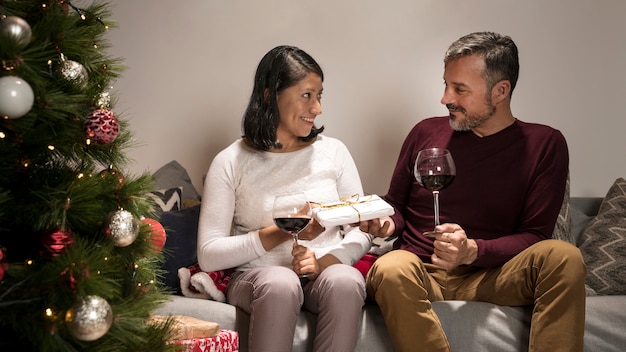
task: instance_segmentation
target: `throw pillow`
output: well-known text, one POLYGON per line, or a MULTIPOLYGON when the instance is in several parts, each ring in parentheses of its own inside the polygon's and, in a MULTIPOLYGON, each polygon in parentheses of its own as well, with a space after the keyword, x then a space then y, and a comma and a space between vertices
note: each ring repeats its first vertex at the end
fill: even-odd
POLYGON ((179 268, 188 267, 197 262, 197 232, 200 209, 200 204, 192 207, 186 208, 176 211, 172 211, 164 212, 161 217, 160 222, 165 229, 167 234, 167 239, 163 251, 165 259, 160 268, 165 271, 164 278, 164 284, 175 291, 176 293, 181 294, 180 282, 178 275, 179 268))
POLYGON ((587 272, 586 285, 598 295, 617 295, 626 294, 626 255, 626 180, 619 178, 614 182, 600 206, 598 214, 590 223, 582 234, 580 248, 587 266, 587 272))
POLYGON ((153 199, 156 204, 162 212, 180 210, 181 208, 181 203, 182 187, 178 187, 176 188, 164 189, 152 191, 148 193, 148 196, 153 199))
POLYGON ((182 186, 183 190, 182 195, 182 201, 193 200, 200 200, 200 196, 196 190, 185 168, 174 159, 157 170, 153 175, 156 181, 156 187, 162 189, 168 189, 182 186))
POLYGON ((563 201, 560 212, 557 219, 553 233, 552 238, 562 240, 570 243, 576 245, 576 241, 573 234, 572 229, 571 207, 570 204, 570 185, 569 174, 566 183, 565 192, 563 201))

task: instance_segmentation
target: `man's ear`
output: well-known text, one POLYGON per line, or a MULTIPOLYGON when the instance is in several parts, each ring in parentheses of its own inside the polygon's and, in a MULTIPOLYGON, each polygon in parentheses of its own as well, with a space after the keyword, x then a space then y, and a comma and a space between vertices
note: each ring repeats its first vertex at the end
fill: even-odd
POLYGON ((499 103, 510 96, 511 86, 510 81, 506 80, 501 80, 495 84, 492 90, 492 102, 495 104, 499 103))

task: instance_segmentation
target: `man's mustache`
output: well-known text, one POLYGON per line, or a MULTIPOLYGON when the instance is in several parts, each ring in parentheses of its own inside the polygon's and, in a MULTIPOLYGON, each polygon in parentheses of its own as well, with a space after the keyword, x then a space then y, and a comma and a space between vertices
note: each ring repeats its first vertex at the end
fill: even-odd
POLYGON ((463 107, 452 104, 446 104, 446 108, 450 111, 457 111, 462 113, 466 113, 465 109, 463 107))

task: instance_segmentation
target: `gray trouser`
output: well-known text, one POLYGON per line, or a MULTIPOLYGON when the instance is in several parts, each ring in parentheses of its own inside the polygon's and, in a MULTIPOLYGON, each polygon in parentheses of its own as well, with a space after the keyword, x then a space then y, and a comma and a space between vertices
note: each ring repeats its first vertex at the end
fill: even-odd
POLYGON ((358 336, 365 297, 365 282, 361 273, 350 265, 336 264, 328 267, 313 281, 308 282, 302 287, 299 277, 289 268, 274 266, 257 268, 235 273, 227 289, 227 297, 228 303, 236 306, 251 315, 248 340, 248 351, 270 352, 291 351, 296 324, 301 307, 317 315, 317 325, 314 342, 314 351, 354 351, 358 336))

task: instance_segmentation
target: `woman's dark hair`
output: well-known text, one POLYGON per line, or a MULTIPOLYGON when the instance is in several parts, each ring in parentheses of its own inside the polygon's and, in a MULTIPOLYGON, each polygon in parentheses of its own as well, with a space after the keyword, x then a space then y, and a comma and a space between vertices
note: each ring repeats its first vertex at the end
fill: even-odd
MULTIPOLYGON (((294 85, 311 73, 317 74, 323 81, 324 77, 321 68, 311 56, 299 48, 291 46, 278 46, 271 50, 263 57, 258 66, 255 75, 253 91, 242 121, 243 136, 252 147, 265 151, 273 147, 281 149, 282 145, 277 141, 276 132, 280 119, 277 102, 277 95, 283 90, 294 85)), ((299 138, 305 141, 310 141, 323 131, 325 127, 316 128, 314 125, 309 136, 299 138)))

